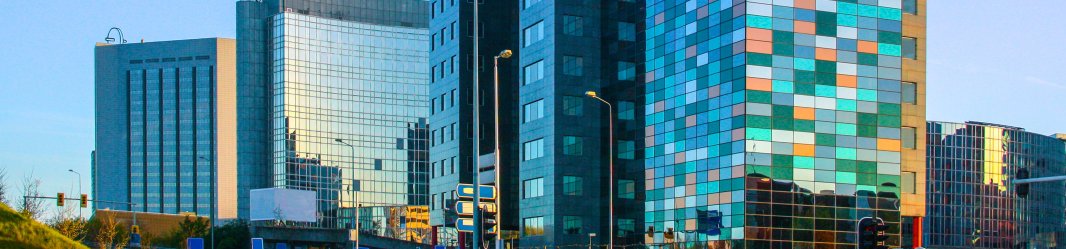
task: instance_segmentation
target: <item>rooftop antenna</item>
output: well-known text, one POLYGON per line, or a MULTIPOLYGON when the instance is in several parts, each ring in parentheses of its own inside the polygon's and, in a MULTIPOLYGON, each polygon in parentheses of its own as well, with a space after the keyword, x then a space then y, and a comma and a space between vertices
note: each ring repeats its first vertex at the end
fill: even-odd
POLYGON ((122 30, 116 27, 112 27, 108 32, 107 37, 105 37, 105 39, 106 43, 110 44, 116 41, 116 39, 112 37, 111 38, 112 31, 117 31, 118 35, 118 39, 120 39, 120 43, 123 44, 127 43, 127 41, 124 37, 122 30))

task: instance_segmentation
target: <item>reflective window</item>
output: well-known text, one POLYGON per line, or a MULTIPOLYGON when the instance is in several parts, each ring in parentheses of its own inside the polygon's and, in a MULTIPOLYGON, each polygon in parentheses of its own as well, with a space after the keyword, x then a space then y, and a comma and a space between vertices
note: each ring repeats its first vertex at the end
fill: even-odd
POLYGON ((910 37, 902 37, 902 57, 912 59, 916 59, 917 55, 917 45, 916 38, 910 37))
POLYGON ((544 73, 543 61, 538 61, 524 67, 524 80, 523 84, 530 84, 535 83, 543 79, 544 73))
POLYGON ((617 180, 617 189, 618 187, 617 194, 618 198, 625 199, 635 199, 635 182, 632 180, 617 180))
POLYGON ((618 40, 625 41, 636 41, 636 26, 634 23, 624 22, 618 22, 618 40))
POLYGON ((532 217, 523 219, 523 227, 522 231, 524 236, 538 236, 544 234, 544 217, 532 217))
POLYGON ((911 82, 902 82, 901 86, 902 98, 902 103, 911 104, 917 104, 916 100, 917 100, 917 88, 915 83, 911 82))
POLYGON ((563 230, 564 234, 573 235, 578 234, 582 234, 582 229, 583 225, 582 222, 582 218, 578 216, 563 216, 563 230))
POLYGON ((904 13, 912 14, 916 15, 918 10, 917 0, 903 0, 903 9, 902 9, 904 13))
POLYGON ((576 56, 563 56, 563 74, 571 76, 583 76, 583 58, 576 56))
POLYGON ((627 101, 618 101, 618 120, 634 120, 635 116, 634 103, 627 101))
POLYGON ((536 178, 523 181, 523 198, 532 198, 539 197, 543 196, 543 189, 544 185, 543 182, 543 178, 536 178))
POLYGON ((563 136, 563 155, 583 155, 583 146, 584 138, 575 136, 563 136))
POLYGON ((524 105, 524 122, 528 122, 536 120, 544 117, 544 103, 543 99, 541 99, 524 105))
POLYGON ((583 115, 583 108, 584 98, 576 96, 563 96, 562 100, 563 104, 563 115, 574 116, 579 116, 583 115))
POLYGON ((544 37, 544 28, 543 21, 534 24, 524 29, 524 46, 529 46, 543 39, 544 37))
POLYGON ((563 191, 564 195, 579 196, 583 194, 583 178, 578 176, 563 176, 563 191))
POLYGON ((915 184, 916 180, 916 172, 901 172, 901 184, 900 188, 902 193, 912 194, 916 193, 916 188, 915 184))
POLYGON ((617 140, 618 159, 635 159, 635 150, 636 150, 634 141, 624 140, 617 140))
POLYGON ((541 0, 524 0, 524 8, 528 8, 533 5, 537 3, 541 2, 541 0))
POLYGON ((901 137, 902 147, 906 149, 916 149, 916 129, 913 127, 901 127, 901 137))
POLYGON ((635 221, 632 219, 623 219, 621 218, 617 220, 617 228, 616 237, 626 237, 632 234, 636 233, 635 221))
POLYGON ((523 144, 524 151, 523 156, 523 160, 530 160, 542 157, 544 152, 544 144, 543 139, 535 139, 537 140, 530 141, 523 144))
POLYGON ((620 61, 618 64, 618 75, 617 80, 634 80, 636 73, 636 67, 634 63, 630 62, 620 61))
POLYGON ((583 36, 583 18, 579 16, 563 15, 563 24, 564 28, 563 30, 564 34, 574 36, 583 36))

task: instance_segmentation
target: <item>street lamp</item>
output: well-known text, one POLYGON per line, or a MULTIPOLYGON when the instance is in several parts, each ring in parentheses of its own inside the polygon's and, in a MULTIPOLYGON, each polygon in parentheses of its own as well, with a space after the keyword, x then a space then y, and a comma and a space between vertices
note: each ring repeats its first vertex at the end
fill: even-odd
POLYGON ((609 232, 609 248, 613 249, 614 231, 614 175, 614 166, 613 162, 614 156, 614 140, 613 133, 614 135, 613 124, 614 120, 613 113, 613 106, 607 101, 599 97, 595 91, 587 91, 585 94, 589 97, 593 98, 607 105, 609 112, 608 120, 609 126, 609 139, 608 144, 609 151, 608 155, 609 161, 609 232))
MULTIPOLYGON (((511 57, 513 53, 511 50, 504 50, 494 57, 494 115, 495 133, 494 138, 495 174, 495 179, 494 183, 498 193, 501 192, 501 167, 502 169, 500 142, 500 114, 499 87, 498 62, 500 58, 506 59, 511 57)), ((502 214, 501 200, 498 196, 495 200, 496 209, 495 219, 498 227, 496 228, 499 234, 502 214)), ((498 234, 496 240, 496 244, 498 245, 502 244, 502 236, 498 234)))
MULTIPOLYGON (((348 146, 350 149, 350 157, 352 158, 351 171, 353 175, 352 178, 353 183, 349 184, 348 190, 350 191, 352 196, 355 203, 354 207, 355 211, 355 218, 354 218, 356 234, 358 235, 360 231, 359 212, 359 205, 354 188, 353 187, 355 179, 355 150, 354 146, 346 142, 342 139, 335 139, 335 141, 341 144, 348 146)), ((360 238, 357 237, 355 244, 355 248, 359 249, 360 245, 360 238)))
MULTIPOLYGON (((81 179, 82 177, 80 173, 72 169, 68 169, 68 173, 69 172, 76 174, 78 177, 79 199, 80 197, 80 196, 84 194, 82 191, 82 183, 81 179)), ((81 207, 79 205, 79 219, 83 219, 83 211, 81 207)))
POLYGON ((590 233, 588 234, 589 240, 588 245, 588 249, 592 249, 592 241, 593 239, 596 235, 596 233, 590 233))
MULTIPOLYGON (((216 196, 215 187, 217 183, 215 167, 211 167, 211 184, 210 182, 211 190, 211 201, 209 213, 210 225, 210 231, 211 249, 215 248, 214 232, 216 224, 215 215, 216 206, 215 203, 216 196)), ((199 156, 198 159, 205 161, 210 165, 212 165, 211 160, 204 156, 199 156)))

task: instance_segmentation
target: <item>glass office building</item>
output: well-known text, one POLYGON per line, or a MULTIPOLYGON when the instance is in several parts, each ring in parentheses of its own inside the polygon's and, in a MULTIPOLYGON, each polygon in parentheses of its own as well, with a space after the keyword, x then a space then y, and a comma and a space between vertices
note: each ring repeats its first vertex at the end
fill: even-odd
MULTIPOLYGON (((357 204, 365 208, 388 206, 420 206, 428 204, 428 146, 427 121, 429 111, 427 59, 428 55, 427 6, 424 1, 404 0, 342 1, 237 1, 238 13, 239 87, 238 120, 241 130, 239 166, 242 173, 242 195, 252 188, 285 188, 315 191, 318 199, 318 221, 296 225, 307 227, 338 229, 355 229, 354 208, 357 204)), ((371 212, 364 212, 360 217, 369 225, 371 212)), ((248 209, 247 198, 241 198, 242 212, 248 209)))
POLYGON ((212 211, 220 219, 237 218, 236 200, 235 53, 235 43, 233 39, 210 38, 202 39, 125 44, 98 43, 95 49, 96 150, 93 154, 93 199, 98 201, 94 208, 175 214, 189 212, 202 216, 212 216, 212 211))
POLYGON ((1066 204, 1066 183, 1061 181, 1037 183, 1031 183, 1028 196, 1019 196, 1016 185, 1011 184, 1020 169, 1028 169, 1031 178, 1066 175, 1066 140, 1045 135, 1028 132, 1021 128, 978 122, 955 123, 945 122, 928 122, 927 146, 929 170, 927 204, 928 216, 925 222, 928 232, 924 236, 928 248, 1058 248, 1066 233, 1066 214, 1062 211, 1066 204))
POLYGON ((903 154, 922 149, 915 141, 915 129, 904 125, 925 114, 913 85, 905 83, 905 63, 918 72, 916 44, 902 34, 919 26, 904 26, 904 18, 915 19, 907 9, 914 1, 884 0, 706 1, 646 0, 644 88, 645 132, 645 242, 655 247, 681 244, 689 246, 703 245, 715 248, 852 248, 857 244, 856 222, 863 217, 879 217, 889 225, 889 247, 901 246, 901 194, 921 195, 906 186, 905 169, 924 171, 924 164, 904 165, 903 154))

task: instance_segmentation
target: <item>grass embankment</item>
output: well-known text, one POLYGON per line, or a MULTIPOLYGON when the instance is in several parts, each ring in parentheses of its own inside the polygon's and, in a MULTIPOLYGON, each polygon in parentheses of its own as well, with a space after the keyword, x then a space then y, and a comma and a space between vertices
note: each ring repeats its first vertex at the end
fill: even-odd
POLYGON ((54 248, 67 249, 65 248, 87 249, 87 247, 66 237, 49 227, 33 220, 28 219, 5 205, 0 203, 0 248, 54 248))

